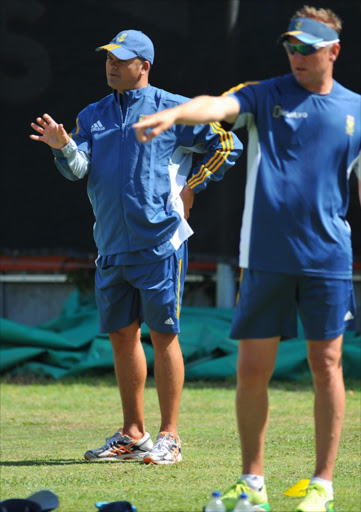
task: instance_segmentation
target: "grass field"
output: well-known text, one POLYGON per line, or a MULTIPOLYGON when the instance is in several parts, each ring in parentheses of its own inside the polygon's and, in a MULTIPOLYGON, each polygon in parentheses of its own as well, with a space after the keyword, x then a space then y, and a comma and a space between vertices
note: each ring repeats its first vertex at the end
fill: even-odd
MULTIPOLYGON (((24 497, 42 488, 52 489, 60 498, 60 512, 96 512, 95 502, 102 500, 109 501, 128 500, 138 508, 138 512, 194 512, 201 511, 211 492, 217 489, 223 490, 237 479, 240 473, 240 452, 234 411, 235 381, 186 383, 182 398, 179 426, 179 431, 183 444, 183 463, 169 467, 146 466, 136 462, 90 464, 82 458, 87 449, 102 446, 104 438, 116 432, 122 420, 118 392, 112 375, 96 375, 55 381, 16 381, 5 377, 1 384, 1 499, 24 497)), ((284 496, 283 492, 301 479, 311 477, 314 468, 313 415, 313 391, 310 383, 281 383, 273 381, 270 390, 271 419, 267 439, 265 470, 272 512, 292 511, 297 504, 297 499, 284 496)), ((340 512, 361 512, 360 418, 361 388, 360 381, 346 381, 346 415, 341 445, 335 471, 335 511, 340 512)), ((159 410, 154 382, 151 378, 147 383, 145 409, 147 421, 146 427, 155 439, 159 426, 159 410)))

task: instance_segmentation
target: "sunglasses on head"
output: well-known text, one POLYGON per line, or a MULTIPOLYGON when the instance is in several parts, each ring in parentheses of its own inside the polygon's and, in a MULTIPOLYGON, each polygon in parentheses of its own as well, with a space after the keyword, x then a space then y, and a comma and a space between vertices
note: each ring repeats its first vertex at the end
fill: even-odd
POLYGON ((283 42, 283 45, 287 53, 294 56, 295 51, 298 51, 301 55, 306 56, 316 53, 320 49, 331 45, 339 41, 335 40, 333 41, 322 41, 318 43, 310 44, 293 44, 286 41, 283 42))

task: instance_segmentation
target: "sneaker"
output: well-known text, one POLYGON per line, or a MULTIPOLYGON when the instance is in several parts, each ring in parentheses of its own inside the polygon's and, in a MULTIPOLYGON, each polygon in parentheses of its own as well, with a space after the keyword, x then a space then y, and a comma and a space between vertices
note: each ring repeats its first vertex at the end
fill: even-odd
POLYGON ((127 460, 129 459, 140 460, 152 449, 153 443, 148 432, 138 441, 127 435, 123 434, 123 430, 121 427, 113 436, 106 438, 105 443, 101 448, 87 451, 84 455, 85 459, 89 461, 108 461, 127 460))
POLYGON ((266 487, 265 485, 258 491, 248 486, 248 484, 244 480, 240 480, 232 486, 222 495, 221 499, 225 506, 227 511, 233 511, 240 494, 245 493, 248 495, 248 500, 252 505, 254 511, 270 511, 270 506, 268 502, 266 487))
POLYGON ((333 512, 334 510, 333 497, 327 493, 326 489, 321 485, 315 482, 310 484, 307 488, 306 495, 302 502, 301 502, 296 510, 299 512, 333 512))
POLYGON ((173 463, 182 461, 181 448, 181 441, 179 437, 170 432, 160 432, 157 437, 156 441, 153 447, 149 452, 143 459, 143 463, 147 464, 154 463, 152 464, 162 465, 173 464, 173 463))

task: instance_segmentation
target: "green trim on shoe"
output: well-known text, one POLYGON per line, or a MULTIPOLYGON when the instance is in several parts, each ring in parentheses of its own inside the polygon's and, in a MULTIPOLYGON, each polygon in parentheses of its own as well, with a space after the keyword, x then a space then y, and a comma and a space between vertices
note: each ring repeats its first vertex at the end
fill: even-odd
POLYGON ((298 506, 296 510, 298 512, 334 512, 334 506, 333 499, 327 492, 325 488, 321 485, 317 483, 312 483, 307 487, 306 496, 298 506))
POLYGON ((230 487, 222 496, 221 499, 226 507, 227 512, 233 511, 235 505, 241 493, 245 493, 248 495, 248 499, 252 505, 254 511, 270 511, 270 507, 267 495, 266 486, 264 485, 260 491, 255 490, 248 486, 244 480, 238 480, 238 482, 230 487))

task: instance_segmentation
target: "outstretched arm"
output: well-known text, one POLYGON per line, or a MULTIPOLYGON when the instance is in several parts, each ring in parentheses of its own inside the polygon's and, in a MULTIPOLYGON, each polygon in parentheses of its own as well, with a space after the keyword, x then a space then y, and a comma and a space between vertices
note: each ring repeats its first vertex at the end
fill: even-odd
POLYGON ((225 120, 229 123, 234 123, 239 113, 240 107, 236 99, 228 96, 215 97, 213 96, 198 96, 192 100, 172 108, 150 115, 143 120, 133 125, 137 133, 137 137, 140 142, 148 142, 169 128, 174 124, 194 125, 211 123, 212 122, 225 120), (150 128, 152 130, 147 132, 150 128))
POLYGON ((64 128, 62 124, 58 124, 52 119, 50 115, 44 113, 43 117, 38 117, 36 120, 37 124, 35 123, 31 123, 32 128, 40 134, 38 135, 33 134, 29 136, 33 140, 37 141, 41 141, 47 144, 51 147, 55 149, 61 149, 67 145, 69 141, 69 136, 64 128))
POLYGON ((62 124, 58 124, 50 115, 44 113, 43 117, 38 117, 35 123, 31 123, 32 128, 40 135, 33 134, 29 136, 32 140, 44 142, 51 147, 55 160, 55 164, 59 171, 69 180, 74 181, 82 178, 88 173, 90 165, 90 157, 89 159, 90 150, 79 151, 77 145, 71 137, 67 133, 62 124))

